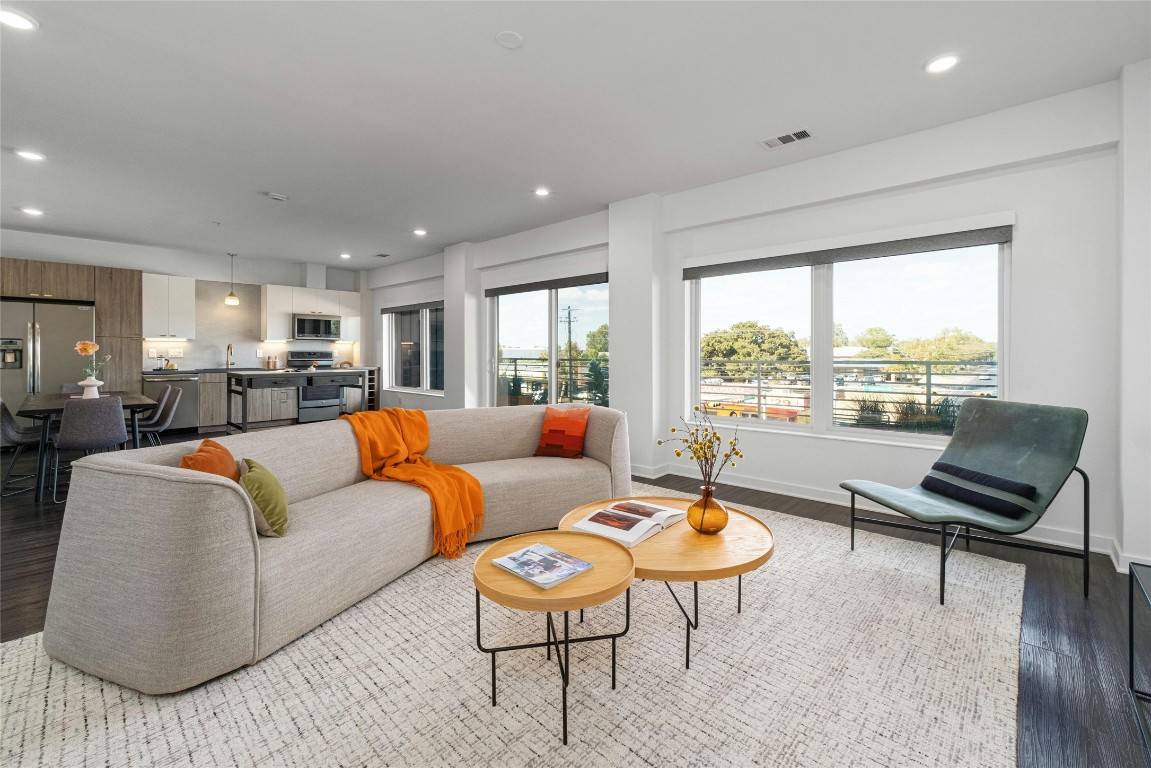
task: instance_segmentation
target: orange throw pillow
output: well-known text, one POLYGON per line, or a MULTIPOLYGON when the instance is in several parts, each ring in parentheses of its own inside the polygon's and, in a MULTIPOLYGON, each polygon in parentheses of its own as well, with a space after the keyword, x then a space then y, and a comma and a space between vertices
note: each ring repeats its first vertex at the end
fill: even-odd
POLYGON ((540 441, 534 456, 569 458, 582 458, 585 432, 590 411, 590 407, 574 408, 557 408, 549 406, 546 411, 540 441))
POLYGON ((195 451, 182 457, 179 467, 223 476, 239 483, 239 471, 237 463, 230 451, 223 445, 211 439, 205 439, 195 451))

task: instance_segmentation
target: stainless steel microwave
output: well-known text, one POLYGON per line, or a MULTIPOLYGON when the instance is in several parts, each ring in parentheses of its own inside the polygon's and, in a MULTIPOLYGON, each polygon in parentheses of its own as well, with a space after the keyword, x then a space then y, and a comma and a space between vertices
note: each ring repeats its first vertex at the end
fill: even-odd
POLYGON ((315 314, 293 314, 294 339, 315 340, 339 340, 341 335, 341 317, 315 314))

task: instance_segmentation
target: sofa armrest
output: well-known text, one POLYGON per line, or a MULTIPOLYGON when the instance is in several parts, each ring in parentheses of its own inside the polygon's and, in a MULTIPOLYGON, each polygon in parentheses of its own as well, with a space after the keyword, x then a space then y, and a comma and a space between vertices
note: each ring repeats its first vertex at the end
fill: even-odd
POLYGON ((106 454, 75 462, 56 561, 43 636, 44 648, 50 656, 97 676, 152 695, 182 690, 256 660, 260 553, 251 504, 241 487, 228 479, 194 471, 121 459, 106 454))
POLYGON ((612 497, 617 498, 631 495, 631 476, 630 449, 626 414, 619 410, 603 407, 593 407, 590 412, 585 436, 584 451, 585 455, 606 465, 610 469, 612 480, 612 497))

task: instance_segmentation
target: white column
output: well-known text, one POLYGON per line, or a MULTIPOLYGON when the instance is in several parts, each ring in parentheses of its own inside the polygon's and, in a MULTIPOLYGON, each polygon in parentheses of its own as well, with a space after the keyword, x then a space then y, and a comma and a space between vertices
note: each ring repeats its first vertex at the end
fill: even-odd
POLYGON ((662 423, 670 376, 663 352, 664 323, 663 318, 668 291, 661 217, 661 199, 654 194, 610 204, 608 235, 610 337, 610 404, 627 413, 633 473, 650 477, 666 473, 667 456, 656 448, 655 441, 666 425, 662 423))
POLYGON ((472 243, 461 243, 444 249, 445 362, 445 405, 450 408, 477 407, 483 405, 483 380, 486 356, 483 346, 483 301, 479 272, 474 263, 475 247, 472 243))
POLYGON ((1151 209, 1151 59, 1124 66, 1121 76, 1122 133, 1119 148, 1122 202, 1120 268, 1120 424, 1119 445, 1122 512, 1121 541, 1121 567, 1133 560, 1151 564, 1151 400, 1148 396, 1148 383, 1151 379, 1151 221, 1148 214, 1151 209))

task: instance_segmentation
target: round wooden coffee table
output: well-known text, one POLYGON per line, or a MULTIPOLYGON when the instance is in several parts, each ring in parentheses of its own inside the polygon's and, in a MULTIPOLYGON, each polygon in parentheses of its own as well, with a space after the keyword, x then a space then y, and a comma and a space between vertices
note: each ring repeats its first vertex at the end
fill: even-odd
MULTIPOLYGON (((699 626, 698 582, 737 577, 737 612, 742 612, 742 575, 758 568, 768 561, 774 553, 774 536, 769 527, 759 520, 725 503, 730 522, 719 534, 707 535, 696 532, 684 519, 632 548, 636 578, 664 581, 686 619, 685 667, 690 668, 690 648, 691 632, 699 626), (691 582, 693 586, 693 614, 689 614, 671 587, 670 582, 691 582)), ((558 527, 563 532, 595 511, 620 501, 633 500, 686 510, 695 500, 675 497, 624 497, 586 504, 571 511, 561 520, 558 527)))
POLYGON ((495 542, 477 558, 473 571, 476 594, 476 640, 478 649, 491 655, 492 706, 496 706, 496 656, 498 652, 546 647, 549 659, 554 646, 562 684, 563 743, 567 744, 567 689, 570 679, 569 644, 610 639, 612 648, 612 688, 616 688, 616 640, 627 633, 630 626, 630 587, 635 577, 635 567, 632 553, 621 544, 595 535, 572 531, 541 531, 514 536, 495 542), (542 544, 591 563, 593 568, 546 590, 494 564, 494 560, 534 544, 542 544), (483 646, 481 631, 481 595, 504 607, 546 613, 546 641, 496 647, 483 646), (569 637, 569 612, 601 605, 621 595, 626 594, 625 621, 622 631, 603 635, 569 637), (559 635, 551 614, 563 612, 562 655, 559 635))

